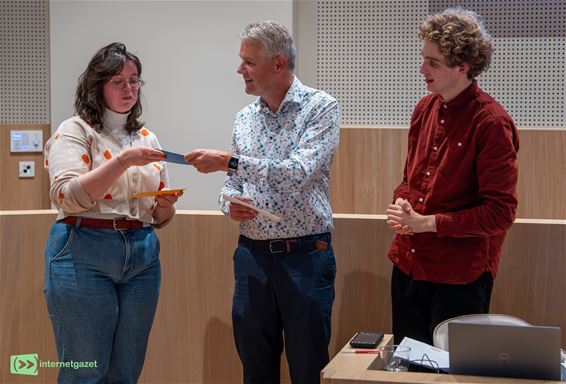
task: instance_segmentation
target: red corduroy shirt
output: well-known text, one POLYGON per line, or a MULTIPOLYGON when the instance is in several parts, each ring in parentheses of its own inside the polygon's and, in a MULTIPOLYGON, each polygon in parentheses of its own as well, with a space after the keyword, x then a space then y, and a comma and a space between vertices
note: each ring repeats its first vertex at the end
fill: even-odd
POLYGON ((415 211, 423 215, 435 215, 437 233, 422 233, 411 235, 395 235, 387 255, 398 268, 415 279, 447 284, 466 284, 475 280, 486 271, 496 274, 506 233, 514 221, 517 204, 516 186, 518 177, 517 154, 519 147, 518 132, 511 118, 499 104, 473 81, 471 85, 446 104, 438 94, 431 94, 421 99, 414 110, 408 137, 408 150, 403 181, 394 191, 394 200, 399 197, 408 199, 415 211))

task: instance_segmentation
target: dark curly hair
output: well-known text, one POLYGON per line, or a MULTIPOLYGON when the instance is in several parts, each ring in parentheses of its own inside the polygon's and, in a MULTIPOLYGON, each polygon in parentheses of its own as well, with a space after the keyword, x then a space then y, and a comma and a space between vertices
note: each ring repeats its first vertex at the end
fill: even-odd
MULTIPOLYGON (((112 77, 121 72, 127 60, 132 61, 136 66, 139 74, 141 77, 142 67, 139 58, 135 55, 127 50, 125 45, 116 41, 100 49, 93 57, 90 61, 85 71, 80 75, 76 92, 74 105, 75 113, 96 130, 100 132, 103 128, 102 118, 106 107, 104 102, 103 91, 103 85, 112 77)), ((143 122, 138 120, 142 112, 141 97, 141 88, 138 92, 137 101, 130 111, 125 127, 127 131, 131 132, 139 130, 143 126, 143 122)))
POLYGON ((448 9, 441 13, 428 17, 420 27, 418 35, 421 40, 425 39, 438 45, 443 56, 446 57, 447 65, 451 67, 457 66, 465 63, 469 65, 468 78, 473 79, 489 67, 493 50, 490 36, 486 30, 480 18, 475 12, 466 10, 459 8, 448 9))

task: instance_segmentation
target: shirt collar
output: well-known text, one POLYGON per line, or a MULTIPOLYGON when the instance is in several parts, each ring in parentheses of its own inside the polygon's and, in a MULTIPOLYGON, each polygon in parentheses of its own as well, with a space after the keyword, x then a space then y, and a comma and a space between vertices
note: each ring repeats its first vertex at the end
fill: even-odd
POLYGON ((448 111, 458 110, 467 105, 470 100, 473 99, 479 90, 479 87, 475 78, 470 85, 454 98, 448 102, 444 103, 439 94, 438 97, 444 108, 448 111))
POLYGON ((277 116, 283 109, 286 105, 291 104, 300 104, 302 100, 302 94, 301 90, 303 87, 303 85, 295 75, 293 81, 281 103, 278 110, 274 112, 270 110, 266 102, 260 97, 256 101, 256 105, 257 111, 267 114, 271 114, 273 116, 277 116))

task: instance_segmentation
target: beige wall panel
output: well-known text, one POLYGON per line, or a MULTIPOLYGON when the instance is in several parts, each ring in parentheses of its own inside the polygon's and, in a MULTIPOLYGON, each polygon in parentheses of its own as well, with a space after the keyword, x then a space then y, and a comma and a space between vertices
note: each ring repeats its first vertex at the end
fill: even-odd
POLYGON ((222 215, 206 216, 198 215, 178 215, 171 224, 158 232, 161 241, 162 285, 161 294, 155 323, 150 339, 150 346, 143 375, 143 382, 150 383, 200 382, 213 383, 233 382, 237 378, 243 377, 233 341, 230 312, 233 287, 232 255, 237 241, 238 227, 222 215), (157 364, 148 364, 151 360, 157 364))
POLYGON ((4 215, 0 213, 0 377, 0 383, 54 383, 56 376, 56 369, 41 368, 38 376, 13 375, 9 373, 10 355, 38 353, 40 359, 44 360, 57 361, 54 337, 43 294, 44 247, 50 227, 56 218, 55 214, 46 213, 20 215, 16 214, 4 215))
MULTIPOLYGON (((334 212, 340 213, 383 214, 392 197, 392 192, 401 180, 406 152, 407 129, 346 128, 341 130, 341 141, 334 160, 332 171, 331 199, 334 212)), ((559 219, 566 218, 566 200, 563 192, 566 188, 566 179, 562 176, 566 171, 566 131, 520 130, 521 145, 519 155, 520 174, 518 192, 520 201, 517 218, 538 218, 559 219)), ((49 137, 50 131, 49 125, 0 125, 0 141, 5 144, 0 147, 0 163, 3 176, 0 180, 0 209, 6 210, 23 209, 46 209, 50 207, 48 195, 49 181, 47 172, 43 170, 43 153, 9 153, 9 130, 43 129, 45 143, 49 137), (36 165, 36 176, 30 179, 18 177, 18 161, 34 160, 36 165)))
POLYGON ((46 124, 2 124, 0 127, 0 170, 1 175, 0 180, 0 210, 33 209, 48 209, 50 205, 48 193, 49 187, 49 179, 48 174, 43 167, 43 153, 39 152, 10 153, 10 130, 42 130, 44 145, 50 136, 50 125, 46 124), (31 178, 19 178, 18 170, 19 161, 35 161, 35 177, 31 178))
POLYGON ((391 333, 391 304, 389 291, 391 264, 386 255, 387 250, 393 236, 384 220, 377 220, 373 218, 336 218, 333 245, 337 263, 336 296, 333 311, 333 320, 332 337, 330 347, 331 351, 339 351, 353 334, 361 330, 371 330, 391 333))
MULTIPOLYGON (((332 177, 331 200, 334 212, 343 213, 383 214, 392 199, 392 192, 402 179, 405 158, 407 151, 407 129, 382 129, 348 128, 341 130, 341 139, 332 169, 332 177)), ((566 180, 563 176, 566 172, 566 130, 520 130, 519 171, 518 193, 519 199, 517 218, 558 219, 566 219, 566 200, 563 195, 566 188, 566 180)))
MULTIPOLYGON (((233 288, 232 257, 238 234, 237 225, 220 214, 183 211, 165 228, 159 231, 162 249, 162 289, 141 383, 241 383, 242 372, 233 341, 231 322, 231 304, 233 288)), ((57 361, 54 340, 43 296, 43 250, 50 226, 55 218, 53 211, 0 212, 0 309, 0 377, 0 382, 21 383, 54 382, 56 369, 41 368, 38 377, 10 375, 7 363, 11 354, 38 353, 42 360, 57 361)), ((360 215, 336 215, 333 243, 337 261, 336 296, 333 312, 333 326, 330 351, 333 356, 356 331, 364 329, 391 332, 389 283, 391 266, 386 254, 392 235, 382 216, 360 215)), ((492 300, 492 312, 512 314, 536 324, 556 325, 566 329, 566 315, 563 303, 566 292, 564 273, 566 269, 566 221, 546 222, 523 220, 514 224, 508 236, 492 300)), ((289 382, 286 365, 282 366, 284 382, 289 382)), ((566 346, 566 331, 561 342, 566 346)))
POLYGON ((562 327, 562 347, 566 347, 566 220, 560 220, 561 224, 528 223, 514 224, 505 242, 502 258, 492 297, 492 312, 498 313, 511 314, 535 324, 562 327))
POLYGON ((393 190, 401 180, 407 149, 407 129, 401 129, 342 128, 340 132, 340 144, 333 161, 331 187, 331 202, 334 213, 384 214, 388 205, 392 200, 393 190))
POLYGON ((566 177, 563 176, 566 172, 566 130, 519 130, 520 146, 518 158, 519 164, 519 177, 518 188, 519 204, 517 217, 524 218, 549 219, 566 219, 566 177))

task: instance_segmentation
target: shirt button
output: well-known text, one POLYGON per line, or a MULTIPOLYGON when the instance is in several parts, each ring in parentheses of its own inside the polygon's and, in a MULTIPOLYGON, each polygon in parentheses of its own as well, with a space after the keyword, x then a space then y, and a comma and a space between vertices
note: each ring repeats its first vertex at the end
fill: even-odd
POLYGON ((428 176, 432 175, 431 174, 431 172, 427 171, 426 174, 428 176))
POLYGON ((414 248, 410 250, 412 251, 410 252, 415 253, 415 249, 414 248))
POLYGON ((135 208, 131 208, 130 211, 131 215, 134 216, 137 214, 137 210, 135 208))
POLYGON ((463 143, 459 142, 457 143, 458 147, 461 147, 463 145, 461 144, 463 143))
POLYGON ((444 108, 448 108, 446 104, 443 105, 444 108))
POLYGON ((434 151, 437 151, 438 149, 437 145, 436 147, 435 145, 433 148, 434 151))
POLYGON ((422 202, 425 200, 421 197, 420 196, 418 200, 420 201, 418 202, 422 202))
POLYGON ((440 122, 441 124, 445 124, 443 123, 446 121, 442 120, 440 122))

